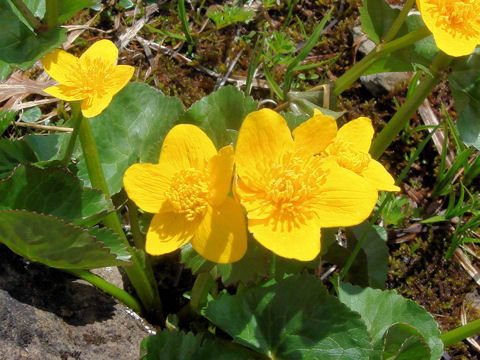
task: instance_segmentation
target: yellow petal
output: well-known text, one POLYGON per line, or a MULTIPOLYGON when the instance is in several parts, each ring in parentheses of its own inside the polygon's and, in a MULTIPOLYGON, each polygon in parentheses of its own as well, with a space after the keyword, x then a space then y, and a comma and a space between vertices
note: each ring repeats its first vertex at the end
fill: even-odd
POLYGON ((235 160, 237 172, 244 182, 249 180, 246 178, 259 180, 262 179, 266 171, 271 167, 273 163, 279 160, 285 152, 293 150, 294 144, 290 131, 285 120, 282 116, 270 109, 263 109, 249 114, 244 121, 240 129, 236 146, 235 155, 235 160))
POLYGON ((52 86, 42 90, 46 93, 65 101, 75 101, 84 99, 89 96, 81 90, 75 87, 71 87, 63 85, 59 85, 55 86, 52 86))
POLYGON ((247 246, 247 240, 245 219, 240 206, 234 199, 227 197, 223 203, 217 207, 209 207, 203 219, 197 229, 195 235, 191 241, 193 248, 201 255, 208 260, 218 263, 231 263, 239 260, 244 256, 247 246))
POLYGON ((123 65, 119 65, 114 67, 113 71, 106 80, 107 84, 105 86, 106 91, 113 95, 120 91, 124 86, 126 86, 133 75, 135 69, 133 66, 123 65))
POLYGON ((198 225, 197 221, 193 222, 186 220, 185 216, 170 212, 165 213, 160 213, 155 215, 152 220, 147 234, 145 248, 146 252, 152 255, 160 255, 172 252, 184 245, 191 240, 198 225))
POLYGON ((219 150, 218 154, 214 155, 208 162, 210 196, 211 205, 220 205, 225 199, 229 192, 230 192, 234 160, 234 152, 232 146, 226 146, 219 150))
POLYGON ((83 116, 87 118, 92 118, 100 114, 104 110, 108 107, 112 99, 112 95, 108 94, 90 94, 90 96, 82 101, 81 108, 83 116))
POLYGON ((480 38, 477 36, 480 31, 480 26, 478 20, 478 5, 473 0, 468 4, 462 4, 459 0, 457 4, 450 4, 446 1, 437 0, 436 3, 431 1, 421 0, 417 0, 417 6, 421 14, 423 20, 428 29, 432 32, 436 44, 439 49, 451 56, 455 57, 468 55, 472 53, 476 46, 480 44, 480 38), (451 12, 455 13, 455 6, 458 6, 461 14, 461 7, 466 6, 476 7, 464 13, 466 15, 451 14, 451 12), (451 25, 449 22, 453 23, 461 18, 462 24, 451 25), (470 32, 467 37, 465 32, 470 32), (451 15, 452 19, 447 18, 451 15))
POLYGON ((449 33, 444 31, 441 29, 437 29, 432 31, 434 38, 436 44, 438 48, 447 54, 451 56, 457 57, 469 55, 474 51, 476 46, 480 43, 480 39, 473 40, 468 40, 460 36, 453 36, 449 33))
POLYGON ((334 139, 337 133, 337 125, 335 120, 333 117, 324 115, 318 113, 311 118, 294 129, 293 134, 295 144, 296 152, 300 153, 306 156, 311 155, 318 154, 325 150, 325 149, 334 139))
POLYGON ((201 170, 205 169, 208 162, 217 152, 213 143, 207 135, 197 126, 189 124, 181 124, 173 127, 166 136, 162 146, 159 161, 160 164, 169 166, 179 171, 184 169, 193 168, 201 170))
POLYGON ((387 171, 382 164, 377 161, 372 159, 369 163, 367 167, 362 171, 361 175, 374 186, 375 186, 377 190, 392 191, 399 191, 400 189, 398 186, 394 185, 395 182, 393 178, 387 171))
POLYGON ((44 56, 41 61, 44 69, 50 76, 61 84, 68 86, 79 86, 79 82, 77 75, 79 72, 79 63, 78 59, 74 56, 62 50, 58 49, 44 56))
POLYGON ((246 210, 248 214, 248 218, 253 219, 265 219, 269 217, 275 209, 271 201, 267 201, 265 198, 265 192, 261 189, 255 188, 254 184, 250 186, 245 183, 240 178, 236 177, 235 181, 233 184, 233 192, 235 197, 243 206, 246 210))
POLYGON ((309 261, 314 259, 319 253, 321 248, 320 239, 320 227, 317 221, 310 220, 308 223, 299 223, 292 225, 287 222, 279 218, 271 217, 272 218, 261 220, 256 220, 250 219, 248 222, 248 229, 253 235, 255 239, 265 247, 280 256, 287 258, 295 259, 303 261, 309 261))
POLYGON ((87 67, 93 64, 97 63, 98 58, 102 60, 102 65, 106 67, 114 66, 117 60, 118 54, 118 50, 114 43, 109 40, 104 39, 96 42, 92 45, 80 56, 79 60, 81 67, 87 67))
POLYGON ((374 134, 374 130, 370 119, 365 117, 361 117, 347 123, 341 127, 338 131, 337 135, 337 139, 350 144, 352 150, 367 152, 368 153, 370 148, 371 142, 374 134))
POLYGON ((173 175, 173 171, 167 167, 161 166, 157 164, 134 164, 127 169, 123 177, 123 181, 125 189, 129 198, 133 200, 138 207, 147 212, 154 213, 159 213, 166 205, 166 200, 165 193, 168 189, 173 175))
POLYGON ((321 186, 319 195, 314 199, 316 206, 312 207, 318 217, 321 227, 352 226, 360 223, 366 219, 372 211, 377 200, 378 193, 374 186, 367 182, 364 178, 349 170, 343 168, 329 161, 328 170, 329 172, 326 178, 326 182, 321 186))

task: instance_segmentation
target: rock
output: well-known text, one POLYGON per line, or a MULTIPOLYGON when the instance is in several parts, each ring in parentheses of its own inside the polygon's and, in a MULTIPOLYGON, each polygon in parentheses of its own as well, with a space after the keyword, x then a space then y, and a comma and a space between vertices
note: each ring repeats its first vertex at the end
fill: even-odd
POLYGON ((2 261, 0 265, 0 360, 30 359, 35 360, 53 359, 90 360, 115 359, 139 359, 140 342, 148 335, 148 330, 144 327, 141 319, 131 316, 129 310, 124 306, 92 286, 65 273, 36 263, 31 263, 21 257, 16 255, 4 246, 0 244, 0 257, 2 261))
MULTIPOLYGON (((404 72, 383 72, 385 73, 380 73, 362 76, 360 78, 361 83, 375 96, 379 96, 383 94, 391 92, 400 84, 410 79, 412 73, 404 72)), ((359 43, 359 51, 365 56, 375 48, 375 43, 366 36, 362 31, 360 26, 358 26, 353 28, 354 43, 359 43)))

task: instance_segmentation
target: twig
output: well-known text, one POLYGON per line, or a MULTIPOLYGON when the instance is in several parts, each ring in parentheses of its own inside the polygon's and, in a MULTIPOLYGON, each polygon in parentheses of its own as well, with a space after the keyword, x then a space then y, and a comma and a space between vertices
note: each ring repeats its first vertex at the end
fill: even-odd
POLYGON ((34 123, 14 122, 15 125, 21 127, 31 128, 36 129, 53 131, 66 132, 72 132, 73 128, 43 125, 38 124, 34 123))

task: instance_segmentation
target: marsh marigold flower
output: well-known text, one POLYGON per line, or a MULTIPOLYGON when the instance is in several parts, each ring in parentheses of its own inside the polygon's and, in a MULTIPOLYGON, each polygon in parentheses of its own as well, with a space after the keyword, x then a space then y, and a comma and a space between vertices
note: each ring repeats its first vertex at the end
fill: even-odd
POLYGON ((43 67, 48 74, 60 84, 42 90, 53 96, 66 101, 74 101, 83 100, 81 106, 82 113, 85 117, 90 118, 99 115, 110 103, 114 95, 120 91, 130 80, 134 72, 134 67, 126 65, 116 65, 118 50, 110 40, 101 40, 95 43, 78 58, 62 50, 58 49, 51 53, 46 55, 42 60, 43 67))
POLYGON ((228 263, 236 261, 243 257, 247 243, 245 219, 240 205, 232 198, 228 196, 231 186, 234 158, 233 148, 229 146, 224 147, 217 152, 213 143, 203 131, 194 125, 183 124, 173 127, 164 140, 158 164, 135 164, 127 169, 123 181, 128 196, 144 211, 155 214, 151 222, 146 238, 146 252, 155 255, 160 255, 174 251, 190 241, 194 249, 206 259, 219 263, 228 263))
POLYGON ((480 1, 476 0, 417 0, 417 6, 425 24, 432 33, 439 49, 451 56, 462 56, 471 54, 474 50, 476 46, 480 44, 480 1))
POLYGON ((319 156, 336 136, 336 125, 323 116, 315 116, 299 126, 291 133, 283 117, 268 108, 248 114, 240 129, 235 152, 237 176, 235 186, 235 193, 247 212, 249 230, 257 241, 278 255, 305 261, 312 260, 320 253, 320 227, 352 226, 361 222, 369 216, 376 202, 378 195, 377 189, 357 173, 340 166, 332 158, 319 156))
POLYGON ((336 161, 338 165, 352 171, 361 176, 373 185, 377 190, 392 191, 397 191, 401 189, 394 184, 394 179, 379 162, 371 158, 369 151, 374 133, 374 130, 370 119, 365 117, 358 118, 347 123, 337 131, 336 120, 332 117, 321 114, 317 109, 315 113, 311 119, 306 122, 311 124, 307 126, 320 134, 324 133, 323 139, 329 144, 324 148, 320 149, 320 156, 331 158, 336 161), (326 128, 330 130, 326 133, 322 128, 326 128))

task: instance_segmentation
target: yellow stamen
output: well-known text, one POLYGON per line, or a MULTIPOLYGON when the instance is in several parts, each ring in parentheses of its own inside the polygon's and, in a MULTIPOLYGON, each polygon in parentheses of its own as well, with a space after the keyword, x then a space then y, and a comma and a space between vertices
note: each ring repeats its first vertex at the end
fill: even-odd
POLYGON ((206 174, 198 169, 189 168, 180 171, 173 176, 173 180, 165 194, 176 213, 184 214, 187 220, 191 221, 195 220, 198 216, 203 216, 206 211, 208 203, 208 196, 209 192, 208 187, 208 180, 206 174))
POLYGON ((368 165, 371 159, 368 153, 359 151, 355 151, 351 149, 354 148, 353 144, 344 141, 337 138, 327 149, 329 155, 333 156, 337 163, 341 166, 357 173, 361 173, 368 165))
POLYGON ((466 38, 478 38, 480 35, 480 19, 478 15, 480 12, 480 2, 477 0, 427 0, 425 10, 437 19, 436 22, 436 26, 451 34, 466 38))

